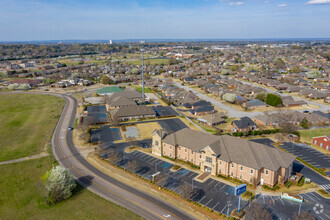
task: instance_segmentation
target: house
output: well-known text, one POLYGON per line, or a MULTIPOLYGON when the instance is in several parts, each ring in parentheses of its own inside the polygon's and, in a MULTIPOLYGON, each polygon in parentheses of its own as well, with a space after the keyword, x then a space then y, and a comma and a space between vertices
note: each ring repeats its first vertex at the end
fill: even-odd
POLYGON ((210 114, 198 119, 200 122, 209 126, 215 126, 220 124, 225 123, 225 122, 224 118, 227 116, 223 113, 221 112, 217 112, 219 113, 210 114))
POLYGON ((294 100, 292 96, 282 96, 281 98, 284 106, 287 107, 299 106, 303 106, 307 105, 307 102, 306 102, 302 100, 294 100))
POLYGON ((243 117, 239 119, 241 120, 234 120, 232 123, 234 127, 233 130, 233 132, 247 132, 251 130, 255 130, 257 127, 257 125, 248 117, 243 117))
POLYGON ((200 101, 195 102, 191 105, 191 109, 195 110, 200 107, 206 106, 210 106, 211 104, 212 103, 202 100, 198 100, 200 101))
POLYGON ((136 106, 125 106, 117 108, 111 112, 111 115, 113 119, 116 119, 120 121, 124 121, 129 120, 143 118, 151 118, 156 117, 156 113, 155 112, 151 107, 143 105, 138 105, 136 106))
POLYGON ((248 109, 252 109, 262 107, 266 107, 266 104, 260 100, 258 99, 255 99, 248 101, 242 104, 242 106, 248 108, 248 109))
POLYGON ((214 111, 214 106, 210 105, 204 105, 206 106, 202 106, 198 107, 195 109, 190 110, 191 114, 198 116, 203 115, 214 113, 215 109, 214 111))
POLYGON ((278 118, 273 115, 258 115, 255 117, 255 121, 258 125, 263 126, 270 126, 277 127, 279 124, 278 118))
POLYGON ((127 106, 135 106, 138 104, 133 100, 123 96, 120 96, 113 98, 110 96, 106 96, 107 109, 110 110, 111 110, 122 107, 127 106))
POLYGON ((296 157, 292 155, 275 148, 269 147, 265 145, 226 135, 220 136, 211 135, 211 134, 185 128, 173 133, 169 133, 163 129, 154 131, 152 135, 152 153, 159 156, 164 156, 188 162, 200 167, 201 171, 209 172, 213 175, 220 175, 242 180, 248 183, 266 185, 272 187, 278 183, 282 184, 287 181, 291 174, 294 161, 296 157))
POLYGON ((321 136, 317 137, 313 137, 313 143, 316 145, 320 146, 320 147, 325 149, 329 151, 330 151, 330 136, 321 136))

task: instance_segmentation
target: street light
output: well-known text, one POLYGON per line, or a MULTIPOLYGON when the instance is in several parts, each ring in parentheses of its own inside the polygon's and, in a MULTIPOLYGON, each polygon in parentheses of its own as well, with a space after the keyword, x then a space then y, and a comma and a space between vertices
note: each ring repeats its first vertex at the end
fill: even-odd
POLYGON ((142 96, 143 102, 145 97, 144 94, 144 53, 143 44, 145 43, 144 41, 140 41, 141 45, 142 57, 142 96))
POLYGON ((194 178, 192 178, 192 191, 193 189, 193 184, 194 178))

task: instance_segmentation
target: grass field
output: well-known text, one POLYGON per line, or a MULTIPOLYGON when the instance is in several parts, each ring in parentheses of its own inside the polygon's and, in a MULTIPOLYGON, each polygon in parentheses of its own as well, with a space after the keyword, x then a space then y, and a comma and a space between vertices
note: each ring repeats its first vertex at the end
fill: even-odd
POLYGON ((57 123, 59 115, 64 105, 64 100, 60 98, 46 95, 28 94, 7 94, 5 95, 0 95, 0 120, 1 124, 0 131, 0 161, 4 161, 32 155, 42 152, 46 144, 50 142, 50 138, 57 123))
POLYGON ((317 129, 313 129, 299 130, 301 140, 305 142, 310 142, 310 137, 311 135, 311 140, 312 142, 312 138, 315 137, 319 136, 328 135, 330 134, 330 128, 321 128, 317 129))
POLYGON ((139 133, 139 136, 141 140, 146 139, 150 139, 153 131, 156 129, 161 129, 162 127, 157 123, 159 122, 152 122, 148 123, 143 123, 137 124, 134 126, 138 129, 139 133))
MULTIPOLYGON (((168 65, 169 63, 169 59, 145 59, 144 62, 145 65, 162 65, 160 64, 168 65)), ((142 65, 142 61, 140 60, 135 60, 133 61, 126 61, 123 63, 138 65, 142 65)))
POLYGON ((50 207, 44 204, 43 199, 43 186, 40 178, 47 170, 51 168, 53 159, 49 156, 38 160, 32 160, 14 164, 0 166, 1 179, 0 180, 0 209, 0 219, 143 219, 130 211, 107 201, 96 195, 81 187, 78 187, 72 198, 50 207))

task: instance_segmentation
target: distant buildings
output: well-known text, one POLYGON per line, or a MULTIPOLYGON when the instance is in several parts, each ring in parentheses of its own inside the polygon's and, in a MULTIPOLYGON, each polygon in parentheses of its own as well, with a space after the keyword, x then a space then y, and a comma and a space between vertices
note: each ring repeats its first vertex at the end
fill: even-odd
POLYGON ((317 137, 313 137, 313 142, 314 144, 319 146, 324 149, 330 151, 330 136, 321 136, 317 137))

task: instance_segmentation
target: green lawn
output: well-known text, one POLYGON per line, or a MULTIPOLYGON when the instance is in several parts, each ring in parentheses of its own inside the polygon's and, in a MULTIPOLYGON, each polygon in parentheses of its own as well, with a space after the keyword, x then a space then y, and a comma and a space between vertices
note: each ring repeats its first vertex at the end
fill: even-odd
MULTIPOLYGON (((147 65, 162 65, 160 64, 168 65, 169 63, 169 59, 146 59, 145 61, 144 59, 144 64, 147 65)), ((142 61, 140 60, 136 60, 134 61, 125 61, 124 63, 132 64, 137 65, 141 65, 142 63, 142 61)))
POLYGON ((0 144, 0 161, 4 161, 37 154, 43 151, 46 144, 50 142, 50 138, 57 123, 59 115, 64 105, 64 100, 58 97, 46 95, 28 94, 6 94, 4 95, 0 95, 0 144))
POLYGON ((311 142, 313 138, 314 137, 328 135, 330 134, 330 128, 318 128, 320 129, 315 129, 299 130, 299 131, 301 138, 302 141, 309 142, 310 136, 311 133, 311 142))
MULTIPOLYGON (((133 86, 135 89, 142 93, 142 86, 133 86)), ((144 91, 146 92, 144 93, 153 93, 152 90, 146 87, 145 87, 144 91)))
POLYGON ((0 171, 1 175, 0 182, 0 219, 86 219, 143 219, 130 211, 115 204, 111 203, 79 186, 71 198, 55 205, 50 207, 43 202, 43 186, 40 178, 45 172, 51 168, 53 159, 49 156, 41 159, 22 162, 14 164, 4 165, 0 165, 0 171))

